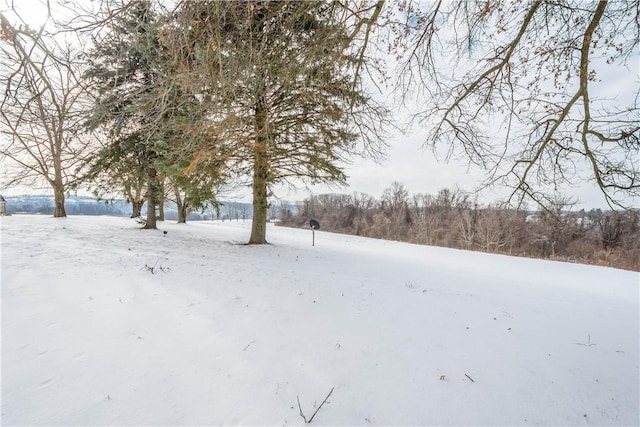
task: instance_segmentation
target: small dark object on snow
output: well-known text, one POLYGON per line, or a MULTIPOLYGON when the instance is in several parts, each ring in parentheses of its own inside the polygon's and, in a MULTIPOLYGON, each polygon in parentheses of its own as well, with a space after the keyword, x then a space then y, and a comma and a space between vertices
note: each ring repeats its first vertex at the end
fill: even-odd
POLYGON ((316 230, 320 229, 320 225, 318 221, 314 219, 311 219, 310 222, 310 226, 312 230, 312 246, 315 246, 315 230, 316 230))
POLYGON ((167 233, 166 229, 164 232, 163 230, 163 234, 166 235, 167 233))

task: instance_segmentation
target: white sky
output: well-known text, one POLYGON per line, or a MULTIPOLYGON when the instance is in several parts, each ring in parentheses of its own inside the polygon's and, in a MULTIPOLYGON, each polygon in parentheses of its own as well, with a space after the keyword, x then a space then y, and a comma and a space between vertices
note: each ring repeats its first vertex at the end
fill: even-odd
MULTIPOLYGON (((302 200, 309 195, 309 190, 317 194, 328 192, 350 193, 355 191, 367 193, 377 198, 395 181, 402 183, 410 194, 421 193, 436 194, 440 189, 457 187, 470 191, 474 189, 484 177, 482 171, 475 167, 469 168, 465 162, 451 160, 450 162, 438 161, 430 150, 425 150, 421 147, 424 141, 420 135, 420 129, 416 129, 413 133, 403 135, 399 132, 392 133, 388 141, 389 147, 386 161, 380 164, 364 159, 354 159, 353 164, 346 166, 345 170, 348 177, 349 188, 342 188, 318 185, 306 189, 302 184, 296 191, 291 191, 288 186, 277 187, 275 194, 280 199, 291 201, 302 200)), ((606 97, 616 99, 627 97, 636 90, 640 80, 640 60, 637 54, 630 62, 630 66, 626 68, 611 66, 599 71, 603 83, 595 86, 593 90, 600 90, 606 97)), ((599 189, 593 183, 585 182, 577 185, 573 188, 561 188, 560 191, 579 200, 578 208, 606 208, 607 206, 599 189)), ((35 26, 41 24, 46 19, 46 9, 43 5, 44 0, 0 0, 0 10, 7 11, 14 1, 23 11, 23 18, 35 26)), ((480 201, 486 203, 493 202, 509 193, 508 189, 497 189, 492 192, 487 191, 479 195, 480 201)), ((46 187, 39 189, 18 188, 5 191, 5 194, 41 193, 51 191, 46 187)), ((239 201, 251 201, 251 192, 249 188, 242 188, 234 193, 239 201)))

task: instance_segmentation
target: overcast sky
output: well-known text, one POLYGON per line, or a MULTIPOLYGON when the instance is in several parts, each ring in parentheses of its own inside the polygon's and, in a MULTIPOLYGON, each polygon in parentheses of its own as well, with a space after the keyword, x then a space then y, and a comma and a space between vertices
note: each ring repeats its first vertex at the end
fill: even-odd
MULTIPOLYGON (((324 185, 313 186, 308 190, 302 187, 296 191, 290 191, 285 186, 277 188, 276 195, 284 200, 295 201, 302 200, 309 195, 309 190, 316 194, 329 192, 350 193, 356 191, 369 194, 377 198, 395 181, 400 182, 412 194, 420 193, 435 194, 440 190, 458 188, 467 191, 475 191, 486 176, 483 171, 460 160, 453 159, 447 162, 443 160, 444 155, 435 156, 430 149, 424 150, 422 146, 423 140, 417 133, 406 135, 396 133, 390 139, 387 160, 379 164, 371 160, 357 159, 345 168, 348 179, 349 187, 343 189, 324 185)), ((571 188, 562 189, 563 193, 580 200, 576 208, 608 208, 601 192, 594 183, 582 182, 571 188)), ((481 203, 494 203, 510 195, 510 188, 495 188, 486 190, 478 194, 481 203)), ((250 200, 247 190, 245 200, 250 200)))
MULTIPOLYGON (((333 192, 363 192, 378 197, 395 181, 402 183, 410 194, 423 193, 434 194, 445 188, 452 189, 456 187, 466 191, 476 191, 487 174, 477 166, 471 165, 461 159, 445 160, 446 147, 441 147, 437 155, 429 148, 424 148, 424 129, 415 125, 410 133, 393 132, 388 140, 389 146, 387 160, 379 164, 370 160, 354 159, 354 163, 345 167, 349 185, 346 189, 338 189, 320 185, 310 188, 314 193, 333 192)), ((608 99, 613 106, 630 106, 640 84, 640 52, 636 51, 627 66, 609 65, 605 64, 598 68, 599 81, 589 83, 591 99, 608 99)), ((562 187, 557 190, 561 193, 575 199, 577 209, 603 208, 608 209, 605 199, 595 181, 576 181, 572 187, 562 187)), ((505 199, 511 193, 511 188, 493 188, 477 193, 481 203, 493 203, 505 199)), ((278 196, 288 200, 302 200, 310 193, 307 189, 302 188, 297 191, 288 191, 283 187, 276 192, 278 196)), ((400 122, 408 121, 410 114, 403 110, 400 122)), ((625 201, 640 209, 640 201, 628 199, 625 201)), ((390 102, 389 105, 396 111, 401 111, 390 102)), ((590 175, 590 171, 584 170, 583 175, 590 175)), ((636 158, 635 162, 640 164, 640 158, 636 158)))
MULTIPOLYGON (((276 196, 284 200, 295 201, 304 199, 309 193, 342 192, 350 193, 355 191, 367 193, 377 198, 395 181, 402 183, 410 194, 421 193, 436 194, 440 189, 457 187, 469 191, 474 190, 484 177, 482 171, 463 162, 455 159, 448 162, 436 159, 432 151, 423 149, 424 139, 420 128, 416 128, 410 133, 392 132, 388 141, 387 159, 379 164, 367 159, 354 159, 352 164, 346 165, 345 170, 348 177, 349 188, 342 188, 319 185, 306 189, 302 184, 294 192, 284 186, 276 187, 276 196)), ((640 80, 640 60, 637 51, 635 56, 631 58, 627 67, 610 66, 598 71, 602 82, 592 87, 592 97, 598 96, 625 101, 637 91, 640 80)), ((600 191, 593 182, 577 183, 574 188, 560 188, 561 191, 580 200, 579 208, 606 208, 606 204, 600 191)), ((1 10, 6 12, 12 1, 24 11, 24 17, 35 26, 43 22, 47 10, 41 5, 42 0, 0 0, 1 10)), ((508 194, 508 189, 496 189, 479 194, 480 201, 484 203, 493 202, 508 194)), ((40 189, 16 188, 5 192, 5 194, 27 193, 47 193, 51 190, 44 187, 40 189)), ((237 190, 234 195, 238 200, 251 201, 251 193, 249 188, 237 190)))

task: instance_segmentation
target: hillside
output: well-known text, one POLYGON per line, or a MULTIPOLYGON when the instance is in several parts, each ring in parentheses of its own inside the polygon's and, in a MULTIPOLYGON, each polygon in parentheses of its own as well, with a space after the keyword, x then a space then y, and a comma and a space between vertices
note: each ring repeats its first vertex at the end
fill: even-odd
POLYGON ((38 216, 16 215, 1 218, 2 278, 2 425, 301 425, 321 406, 311 423, 319 425, 629 425, 639 424, 639 274, 615 269, 503 256, 317 232, 311 247, 311 231, 268 226, 269 245, 246 247, 250 222, 160 223, 161 230, 143 231, 129 218, 73 216, 61 219, 38 216))

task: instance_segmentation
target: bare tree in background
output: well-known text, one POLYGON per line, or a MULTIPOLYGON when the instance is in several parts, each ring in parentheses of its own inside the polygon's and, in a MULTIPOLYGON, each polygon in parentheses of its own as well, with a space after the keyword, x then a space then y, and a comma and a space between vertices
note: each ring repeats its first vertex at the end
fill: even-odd
POLYGON ((587 180, 596 183, 610 206, 626 207, 640 196, 640 136, 639 83, 637 76, 640 30, 640 4, 637 0, 597 1, 573 0, 568 1, 540 0, 529 1, 499 0, 450 2, 441 0, 424 2, 406 0, 396 3, 395 21, 388 19, 395 33, 392 46, 401 63, 400 86, 407 102, 419 102, 416 118, 429 132, 426 144, 446 148, 450 155, 460 154, 489 172, 485 185, 506 185, 513 189, 509 200, 519 205, 528 197, 544 207, 552 203, 554 191, 587 180), (616 71, 623 84, 606 77, 616 71))
POLYGON ((83 102, 83 90, 75 72, 77 61, 70 47, 57 42, 53 36, 44 37, 44 26, 38 31, 32 30, 26 24, 14 25, 4 14, 0 13, 0 86, 2 90, 0 102, 0 157, 11 164, 6 178, 2 184, 4 188, 21 184, 34 186, 44 181, 53 188, 55 202, 54 217, 66 217, 64 204, 65 192, 76 182, 77 170, 81 164, 85 145, 80 125, 83 102))
POLYGON ((409 227, 413 222, 409 206, 409 194, 402 183, 394 181, 391 186, 383 191, 381 198, 381 210, 388 220, 389 235, 384 237, 393 240, 402 240, 406 238, 406 234, 409 227))

